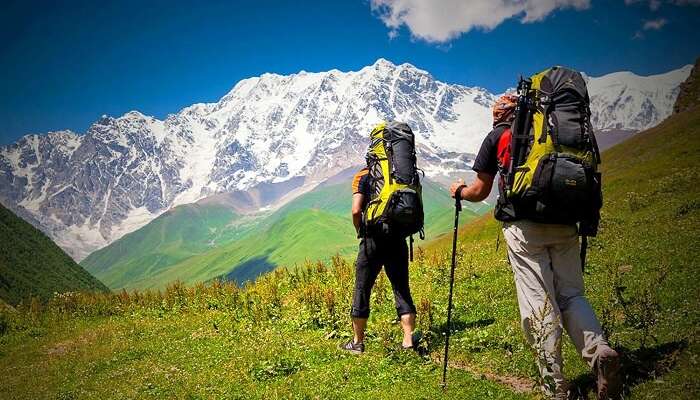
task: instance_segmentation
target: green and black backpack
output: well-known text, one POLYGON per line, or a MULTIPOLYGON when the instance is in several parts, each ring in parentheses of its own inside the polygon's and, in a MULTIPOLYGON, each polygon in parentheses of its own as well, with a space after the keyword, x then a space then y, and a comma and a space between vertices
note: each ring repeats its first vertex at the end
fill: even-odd
POLYGON ((525 80, 521 79, 518 88, 518 102, 511 130, 511 138, 506 153, 510 158, 503 169, 496 218, 502 221, 525 219, 546 223, 578 224, 581 236, 596 236, 602 204, 601 176, 598 170, 600 156, 590 118, 589 97, 585 81, 580 73, 563 67, 552 67, 525 80))
POLYGON ((370 133, 371 143, 366 156, 368 174, 371 180, 371 192, 370 199, 364 211, 363 220, 366 232, 370 234, 381 233, 395 236, 406 237, 418 233, 423 237, 424 215, 422 197, 422 188, 416 163, 415 138, 411 128, 405 123, 393 121, 377 125, 370 133))

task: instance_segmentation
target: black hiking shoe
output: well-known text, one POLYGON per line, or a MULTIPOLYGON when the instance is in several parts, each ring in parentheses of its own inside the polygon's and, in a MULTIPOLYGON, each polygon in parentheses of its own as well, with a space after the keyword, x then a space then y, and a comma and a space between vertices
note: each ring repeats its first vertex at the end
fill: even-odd
POLYGON ((409 350, 413 351, 419 355, 423 356, 426 352, 425 346, 421 346, 422 335, 419 333, 414 333, 412 337, 413 345, 411 346, 405 346, 401 343, 400 348, 403 350, 409 350))
POLYGON ((408 348, 412 348, 417 347, 420 345, 422 338, 422 334, 419 332, 414 332, 412 335, 412 346, 405 346, 401 343, 401 347, 408 349, 408 348))
POLYGON ((339 349, 347 351, 353 354, 358 354, 358 355, 363 353, 365 349, 364 343, 359 343, 355 344, 353 339, 350 339, 347 343, 341 344, 339 345, 339 349))
POLYGON ((417 349, 421 348, 423 336, 421 332, 419 331, 415 332, 414 332, 412 336, 413 346, 416 350, 417 349))
POLYGON ((402 351, 414 353, 419 356, 423 357, 426 353, 425 349, 421 347, 417 346, 408 346, 408 347, 401 345, 400 344, 399 349, 402 351))

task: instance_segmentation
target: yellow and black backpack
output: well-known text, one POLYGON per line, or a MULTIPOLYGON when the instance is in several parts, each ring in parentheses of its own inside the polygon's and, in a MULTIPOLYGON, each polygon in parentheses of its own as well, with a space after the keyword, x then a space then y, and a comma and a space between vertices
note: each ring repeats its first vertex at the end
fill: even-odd
POLYGON ((363 219, 366 233, 370 235, 378 233, 387 234, 394 236, 406 237, 417 233, 423 238, 424 213, 422 199, 422 188, 416 163, 415 138, 411 128, 405 123, 393 121, 377 125, 370 133, 371 142, 366 157, 371 185, 371 192, 370 199, 364 211, 363 219))
POLYGON ((546 223, 578 224, 580 235, 585 236, 596 236, 602 203, 601 176, 598 170, 600 156, 590 118, 589 97, 585 81, 579 72, 561 67, 553 67, 520 81, 518 88, 518 102, 511 130, 510 161, 502 177, 501 191, 496 209, 496 218, 503 221, 526 219, 546 223))

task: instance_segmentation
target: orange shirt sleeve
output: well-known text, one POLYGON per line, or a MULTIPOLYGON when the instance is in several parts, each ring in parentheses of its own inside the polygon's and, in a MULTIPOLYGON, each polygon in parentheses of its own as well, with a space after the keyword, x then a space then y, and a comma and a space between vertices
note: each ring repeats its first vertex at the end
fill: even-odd
POLYGON ((362 178, 364 176, 368 174, 368 170, 367 169, 363 169, 356 173, 353 179, 352 186, 352 192, 353 194, 360 193, 359 189, 359 185, 362 178))

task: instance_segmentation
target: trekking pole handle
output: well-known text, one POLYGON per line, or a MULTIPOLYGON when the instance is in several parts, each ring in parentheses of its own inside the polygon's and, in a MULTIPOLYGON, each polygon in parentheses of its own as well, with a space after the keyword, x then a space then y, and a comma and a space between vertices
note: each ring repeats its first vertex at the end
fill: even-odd
POLYGON ((454 199, 455 197, 455 207, 458 213, 462 211, 461 200, 461 193, 463 189, 467 187, 467 185, 461 185, 456 189, 454 199))

